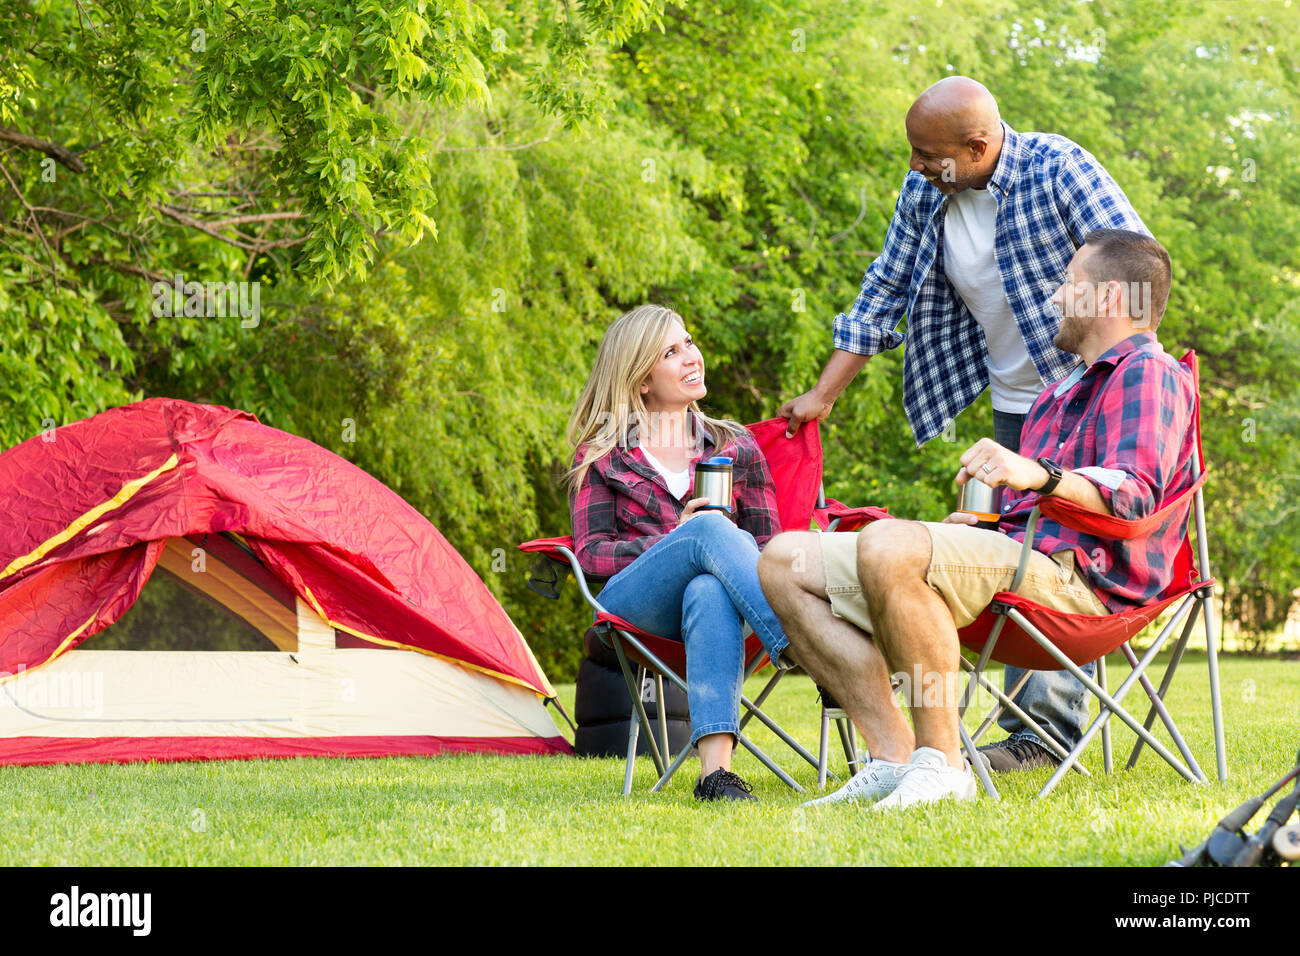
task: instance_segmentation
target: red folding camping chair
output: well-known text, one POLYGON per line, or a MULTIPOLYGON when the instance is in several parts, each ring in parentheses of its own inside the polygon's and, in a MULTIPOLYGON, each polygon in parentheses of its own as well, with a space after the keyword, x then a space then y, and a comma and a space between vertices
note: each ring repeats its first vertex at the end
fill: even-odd
POLYGON ((1005 708, 1013 711, 1062 761, 1037 796, 1046 796, 1072 768, 1087 773, 1077 761, 1098 732, 1102 733, 1104 771, 1113 771, 1108 721, 1113 715, 1125 723, 1138 737, 1125 769, 1134 767, 1144 745, 1149 746, 1191 783, 1206 779, 1164 703, 1176 669, 1187 646, 1199 613, 1205 628, 1218 779, 1223 781, 1227 774, 1217 657, 1217 626, 1214 615, 1202 487, 1206 479, 1200 430, 1199 371, 1196 354, 1189 351, 1181 360, 1192 373, 1198 397, 1192 414, 1195 439, 1193 484, 1149 517, 1130 521, 1092 511, 1060 498, 1042 496, 1030 514, 1019 567, 1008 592, 999 593, 979 618, 958 632, 962 645, 979 652, 974 665, 962 658, 962 665, 970 674, 960 707, 963 714, 977 685, 993 693, 997 703, 973 736, 958 722, 966 753, 987 792, 996 800, 999 796, 976 749, 976 741, 1005 708), (1174 562, 1172 583, 1155 602, 1126 612, 1100 616, 1062 614, 1015 594, 1024 577, 1040 513, 1080 532, 1127 541, 1150 532, 1191 496, 1200 571, 1194 562, 1189 530, 1174 562), (982 673, 989 659, 1028 669, 1067 669, 1100 701, 1100 712, 1070 752, 1012 702, 1024 679, 1006 695, 982 673), (1112 696, 1107 689, 1105 656, 1119 648, 1133 670, 1112 696), (1145 671, 1180 624, 1182 629, 1158 689, 1153 687, 1145 671), (1128 641, 1172 607, 1172 616, 1139 660, 1128 641), (1135 685, 1141 685, 1151 703, 1145 722, 1139 723, 1120 703, 1135 685), (1186 763, 1179 760, 1149 732, 1157 715, 1186 763), (1098 680, 1090 679, 1079 666, 1096 659, 1098 680))
MULTIPOLYGON (((662 701, 664 677, 685 692, 685 649, 682 641, 648 633, 607 612, 594 595, 574 553, 571 536, 532 540, 519 545, 521 551, 537 554, 542 559, 530 570, 529 587, 546 597, 556 597, 563 576, 572 570, 585 600, 596 612, 596 628, 616 652, 632 705, 623 794, 630 794, 639 734, 644 729, 649 751, 659 776, 651 792, 662 789, 693 749, 687 745, 670 763, 665 721, 660 721, 657 740, 640 694, 646 672, 654 676, 656 699, 662 701)), ((855 510, 824 499, 821 494, 822 453, 818 423, 803 426, 792 440, 785 437, 786 419, 778 418, 747 426, 765 455, 772 477, 782 529, 809 529, 815 508, 824 522, 858 517, 855 510)), ((777 670, 753 701, 741 694, 742 714, 737 741, 786 784, 800 793, 804 789, 742 732, 751 719, 758 720, 818 771, 824 784, 824 737, 821 760, 815 758, 761 709, 785 673, 777 670)), ((759 640, 746 626, 745 679, 770 663, 759 640)), ((851 771, 857 764, 856 750, 851 750, 852 727, 842 712, 837 721, 851 771)))

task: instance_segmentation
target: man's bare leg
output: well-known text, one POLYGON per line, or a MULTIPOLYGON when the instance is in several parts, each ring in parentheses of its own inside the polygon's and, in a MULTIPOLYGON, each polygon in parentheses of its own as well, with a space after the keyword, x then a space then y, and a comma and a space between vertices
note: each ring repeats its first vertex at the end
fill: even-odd
POLYGON ((957 675, 960 669, 960 647, 956 627, 946 602, 926 581, 932 554, 930 533, 918 522, 899 520, 873 522, 860 534, 858 544, 858 573, 864 589, 878 644, 895 666, 909 675, 921 675, 922 686, 913 686, 911 706, 917 745, 943 751, 949 767, 965 769, 958 728, 957 675), (938 682, 927 697, 924 681, 938 682))
POLYGON ((833 615, 826 588, 820 541, 816 532, 790 532, 779 535, 766 546, 760 556, 759 573, 764 593, 781 621, 797 660, 810 675, 836 698, 860 732, 872 758, 906 764, 916 746, 913 733, 891 693, 888 665, 868 634, 852 624, 833 615))

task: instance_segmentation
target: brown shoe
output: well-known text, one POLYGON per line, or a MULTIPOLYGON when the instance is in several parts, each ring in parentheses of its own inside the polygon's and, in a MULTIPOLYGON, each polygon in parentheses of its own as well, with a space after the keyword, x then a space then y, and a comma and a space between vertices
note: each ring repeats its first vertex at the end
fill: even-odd
POLYGON ((1026 739, 1014 740, 1009 738, 1002 741, 977 748, 978 752, 985 758, 988 768, 994 772, 1002 773, 1059 766, 1060 760, 1051 751, 1036 742, 1026 739))

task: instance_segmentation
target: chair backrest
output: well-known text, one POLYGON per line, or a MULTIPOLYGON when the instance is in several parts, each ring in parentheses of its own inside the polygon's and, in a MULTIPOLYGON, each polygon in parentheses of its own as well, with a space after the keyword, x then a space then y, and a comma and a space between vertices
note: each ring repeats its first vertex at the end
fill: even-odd
POLYGON ((1187 590, 1200 576, 1209 577, 1208 552, 1205 546, 1203 497, 1200 491, 1206 478, 1201 441, 1198 361, 1194 352, 1189 351, 1180 361, 1191 374, 1194 386, 1194 401, 1190 423, 1193 441, 1191 460, 1192 467, 1191 482, 1175 495, 1163 501, 1157 511, 1137 519, 1125 519, 1111 515, 1100 515, 1065 499, 1044 496, 1037 503, 1043 515, 1098 537, 1129 540, 1153 533, 1167 521, 1170 513, 1184 509, 1189 521, 1196 522, 1202 567, 1198 572, 1191 545, 1190 530, 1185 522, 1181 544, 1173 559, 1169 583, 1163 594, 1187 590))
MULTIPOLYGON (((1190 575, 1207 579, 1211 577, 1203 490, 1198 488, 1195 494, 1192 516, 1197 530, 1197 546, 1200 560, 1198 570, 1191 553, 1190 540, 1185 538, 1184 547, 1190 575)), ((1188 350, 1180 360, 1192 374, 1195 393, 1195 405, 1193 411, 1193 425, 1195 442, 1194 479, 1201 479, 1208 469, 1203 452, 1201 421, 1201 397, 1199 371, 1199 360, 1194 350, 1188 350)), ((1183 550, 1181 550, 1175 565, 1175 574, 1183 568, 1183 550)))
POLYGON ((1206 538, 1202 477, 1206 469, 1203 453, 1200 410, 1199 360, 1194 350, 1188 350, 1179 361, 1186 367, 1192 376, 1194 393, 1194 403, 1192 411, 1193 451, 1193 500, 1189 518, 1194 521, 1197 529, 1197 540, 1201 558, 1199 571, 1191 545, 1190 530, 1186 531, 1172 567, 1171 583, 1164 594, 1175 593, 1186 589, 1198 578, 1210 576, 1208 561, 1208 546, 1206 538))
POLYGON ((786 438, 787 420, 782 417, 750 424, 748 429, 764 454, 771 472, 782 530, 804 531, 809 528, 822 481, 823 459, 819 425, 816 421, 804 424, 793 438, 786 438))

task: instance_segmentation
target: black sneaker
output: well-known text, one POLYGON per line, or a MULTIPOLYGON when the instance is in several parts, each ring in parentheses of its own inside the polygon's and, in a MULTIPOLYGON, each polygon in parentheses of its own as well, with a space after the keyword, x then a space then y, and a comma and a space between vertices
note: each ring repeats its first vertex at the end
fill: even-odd
POLYGON ((730 770, 719 769, 697 782, 694 791, 695 799, 707 801, 722 800, 745 801, 757 801, 752 794, 752 786, 730 770))
POLYGON ((1025 739, 1015 740, 1009 738, 993 744, 979 747, 978 751, 984 759, 989 769, 1000 773, 1054 767, 1060 765, 1060 759, 1048 749, 1033 741, 1025 739))

